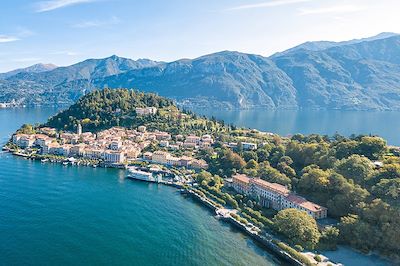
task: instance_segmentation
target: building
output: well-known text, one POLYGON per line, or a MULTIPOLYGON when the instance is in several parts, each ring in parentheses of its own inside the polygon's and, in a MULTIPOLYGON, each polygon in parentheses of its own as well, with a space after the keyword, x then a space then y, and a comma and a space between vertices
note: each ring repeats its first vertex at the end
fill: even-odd
POLYGON ((256 150, 257 148, 257 144, 253 143, 246 142, 242 142, 242 146, 243 150, 256 150))
POLYGON ((196 159, 193 159, 191 163, 191 167, 195 169, 206 169, 208 168, 208 164, 206 163, 207 162, 201 159, 200 160, 196 159))
POLYGON ((138 131, 143 133, 146 132, 146 126, 142 126, 144 125, 138 127, 138 131))
POLYGON ((110 150, 106 150, 104 153, 104 158, 105 162, 110 163, 122 163, 125 161, 125 157, 123 152, 110 150))
POLYGON ((35 141, 35 139, 33 135, 22 135, 19 139, 17 143, 17 147, 18 146, 21 148, 25 148, 32 147, 35 141))
POLYGON ((156 138, 156 140, 160 141, 163 140, 171 140, 171 135, 169 133, 165 132, 155 132, 154 134, 156 138))
POLYGON ((113 150, 120 150, 122 146, 122 142, 117 140, 115 140, 111 142, 109 146, 110 149, 113 150))
POLYGON ((54 128, 46 127, 42 127, 44 128, 40 128, 39 131, 40 133, 50 136, 55 136, 57 134, 57 130, 54 128))
POLYGON ((185 142, 186 143, 195 143, 196 145, 200 143, 201 138, 197 136, 191 135, 190 135, 186 137, 185 142))
POLYGON ((157 108, 155 107, 147 107, 143 108, 137 107, 135 109, 136 113, 138 116, 153 115, 157 113, 157 108))
POLYGON ((277 210, 282 210, 282 199, 290 194, 290 190, 284 186, 277 183, 271 183, 258 178, 251 178, 250 180, 251 194, 259 196, 259 202, 262 206, 270 208, 277 210))
POLYGON ((309 201, 302 197, 298 196, 294 194, 292 194, 287 197, 284 198, 282 204, 282 209, 290 208, 294 208, 300 210, 306 211, 309 215, 316 219, 320 219, 328 217, 327 216, 327 208, 323 207, 319 205, 309 201))
POLYGON ((232 177, 232 187, 238 192, 242 194, 248 195, 250 192, 250 179, 247 175, 241 174, 237 174, 232 177))
POLYGON ((180 166, 188 168, 191 164, 192 160, 192 157, 184 156, 183 155, 180 159, 180 166))
POLYGON ((48 144, 43 146, 42 151, 43 154, 48 154, 63 155, 63 151, 60 144, 57 142, 52 142, 48 144))
POLYGON ((154 155, 150 152, 145 152, 143 155, 143 159, 145 160, 149 160, 150 162, 152 159, 152 155, 154 155))
POLYGON ((258 178, 251 178, 243 174, 237 174, 233 176, 231 186, 238 192, 242 194, 250 195, 258 200, 259 204, 265 207, 271 208, 279 211, 283 209, 292 208, 305 211, 311 216, 316 219, 327 218, 327 208, 321 206, 305 199, 290 192, 288 188, 282 185, 265 181, 258 178))
POLYGON ((179 166, 180 164, 180 159, 176 157, 172 156, 169 153, 169 156, 167 156, 166 163, 167 165, 174 166, 179 166))
POLYGON ((161 140, 159 144, 161 147, 169 147, 169 141, 165 140, 161 140))
POLYGON ((84 151, 87 145, 82 143, 81 144, 77 144, 71 147, 70 150, 70 155, 73 156, 82 156, 84 153, 84 151))
POLYGON ((167 164, 167 161, 168 157, 170 154, 164 151, 155 151, 152 155, 152 162, 162 164, 167 164))
POLYGON ((34 144, 42 148, 46 145, 52 142, 52 138, 51 138, 46 135, 41 134, 37 134, 35 138, 36 138, 34 144))
POLYGON ((184 142, 183 145, 184 148, 189 149, 196 149, 197 147, 197 143, 193 142, 184 142))

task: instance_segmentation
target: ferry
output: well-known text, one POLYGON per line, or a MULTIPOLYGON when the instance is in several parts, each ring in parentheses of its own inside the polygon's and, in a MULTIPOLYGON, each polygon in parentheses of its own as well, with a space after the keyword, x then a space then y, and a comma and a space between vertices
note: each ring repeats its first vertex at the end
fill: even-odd
POLYGON ((152 176, 154 175, 150 172, 141 171, 134 167, 128 167, 128 172, 127 177, 132 179, 139 180, 143 181, 150 182, 160 183, 162 181, 160 175, 152 176))

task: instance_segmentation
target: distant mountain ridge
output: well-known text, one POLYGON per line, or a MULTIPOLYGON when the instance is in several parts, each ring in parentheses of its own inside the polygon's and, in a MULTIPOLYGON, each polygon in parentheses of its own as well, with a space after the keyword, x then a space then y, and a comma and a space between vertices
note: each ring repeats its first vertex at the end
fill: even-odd
POLYGON ((272 57, 280 56, 286 54, 297 51, 301 50, 316 51, 321 51, 329 48, 346 45, 372 41, 377 40, 388 38, 400 35, 396 33, 387 32, 383 32, 375 36, 366 38, 350 40, 350 41, 335 42, 329 41, 311 41, 303 43, 287 50, 283 52, 279 52, 271 56, 272 57))
POLYGON ((163 96, 169 97, 186 106, 236 108, 277 108, 286 109, 313 108, 359 110, 400 110, 400 36, 392 33, 383 33, 370 38, 337 43, 331 42, 322 42, 306 43, 270 57, 227 51, 220 52, 193 59, 184 59, 167 63, 144 59, 134 60, 113 56, 102 59, 91 59, 66 67, 60 67, 47 71, 38 73, 23 71, 0 80, 0 101, 8 101, 22 97, 25 104, 38 105, 70 104, 86 93, 96 88, 114 88, 127 87, 149 92, 155 92, 163 96))
POLYGON ((22 73, 38 73, 52 70, 56 68, 57 68, 57 66, 53 64, 44 64, 40 63, 28 67, 14 70, 4 73, 0 73, 0 79, 8 78, 17 74, 22 73))

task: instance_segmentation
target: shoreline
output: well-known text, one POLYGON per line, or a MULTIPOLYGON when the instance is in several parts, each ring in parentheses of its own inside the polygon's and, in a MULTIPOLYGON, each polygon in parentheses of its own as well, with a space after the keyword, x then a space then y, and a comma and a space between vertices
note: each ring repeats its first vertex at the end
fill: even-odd
MULTIPOLYGON (((264 237, 254 233, 247 229, 246 225, 243 224, 231 217, 220 217, 223 222, 232 226, 239 230, 243 234, 247 236, 256 244, 265 251, 272 255, 281 262, 285 262, 291 265, 306 265, 295 258, 288 253, 271 240, 267 239, 264 237)), ((189 188, 185 188, 182 184, 177 184, 172 182, 164 181, 162 182, 151 182, 156 184, 165 185, 180 190, 183 196, 188 195, 196 202, 200 205, 207 208, 216 214, 219 209, 212 200, 202 197, 189 188)), ((4 146, 3 145, 2 150, 12 155, 30 160, 40 161, 44 158, 16 152, 4 146)), ((127 169, 119 165, 106 165, 101 163, 96 165, 86 164, 73 164, 69 163, 64 166, 78 166, 106 168, 127 169)), ((69 158, 64 157, 63 160, 50 160, 47 162, 62 164, 69 158)), ((328 258, 330 265, 343 265, 328 258)), ((147 181, 129 178, 126 178, 134 181, 138 181, 146 183, 151 183, 147 181)), ((368 256, 355 249, 351 248, 352 251, 362 255, 368 256)), ((387 262, 387 258, 378 256, 383 260, 387 262)), ((304 254, 299 252, 300 254, 304 254)))
MULTIPOLYGON (((280 262, 284 262, 288 263, 292 265, 300 266, 305 265, 291 256, 286 252, 278 247, 278 246, 256 234, 253 233, 246 228, 246 226, 237 221, 231 217, 225 217, 220 220, 225 223, 235 227, 237 229, 243 234, 249 237, 256 244, 261 248, 274 256, 280 262)), ((151 182, 157 184, 172 187, 180 191, 183 196, 188 196, 200 205, 206 207, 210 210, 215 214, 217 214, 218 207, 212 201, 207 198, 206 199, 199 195, 195 192, 188 188, 184 188, 182 184, 178 184, 170 182, 165 181, 163 182, 151 182)), ((11 150, 3 146, 2 150, 9 153, 14 156, 20 157, 29 160, 41 161, 42 159, 38 157, 20 153, 11 150)), ((94 167, 90 165, 73 164, 73 165, 70 164, 66 166, 77 166, 94 167)), ((133 181, 147 183, 151 183, 144 180, 138 180, 130 178, 126 178, 133 181)), ((63 161, 54 160, 48 162, 53 163, 63 164, 63 161)), ((99 165, 98 168, 109 168, 103 165, 99 165)), ((110 168, 122 169, 118 167, 110 167, 110 168)))

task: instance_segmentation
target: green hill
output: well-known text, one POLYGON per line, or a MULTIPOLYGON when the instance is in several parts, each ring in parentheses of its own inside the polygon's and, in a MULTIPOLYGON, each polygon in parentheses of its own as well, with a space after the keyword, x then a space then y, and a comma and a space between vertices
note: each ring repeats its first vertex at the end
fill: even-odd
POLYGON ((93 91, 84 96, 66 110, 62 111, 49 119, 46 125, 52 127, 62 130, 74 131, 78 123, 82 124, 84 130, 94 132, 116 126, 120 126, 128 128, 135 128, 141 125, 145 125, 149 129, 166 131, 177 134, 188 133, 202 133, 212 131, 224 131, 228 129, 224 125, 214 120, 210 120, 197 116, 191 112, 179 110, 174 104, 172 100, 150 93, 145 93, 134 90, 124 89, 105 89, 93 91), (157 114, 141 116, 136 113, 136 107, 157 107, 157 114))

